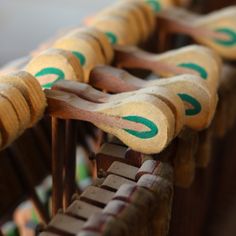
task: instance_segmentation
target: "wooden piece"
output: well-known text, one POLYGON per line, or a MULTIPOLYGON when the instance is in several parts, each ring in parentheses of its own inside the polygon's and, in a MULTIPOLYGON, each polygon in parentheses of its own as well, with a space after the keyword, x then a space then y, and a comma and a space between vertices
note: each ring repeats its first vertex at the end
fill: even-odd
POLYGON ((140 168, 139 168, 126 164, 119 162, 113 162, 109 169, 107 171, 108 174, 116 175, 127 179, 133 181, 138 181, 138 180, 141 176, 145 174, 149 174, 158 175, 170 181, 174 180, 173 179, 173 171, 169 164, 153 160, 146 160, 146 162, 145 160, 140 168))
MULTIPOLYGON (((70 81, 70 82, 66 81, 62 81, 55 84, 55 88, 62 91, 71 92, 87 100, 97 102, 95 103, 116 102, 121 101, 126 98, 140 94, 148 94, 153 95, 159 98, 169 106, 172 112, 175 117, 175 130, 173 135, 177 136, 182 129, 185 121, 183 120, 185 119, 184 115, 185 111, 184 110, 184 106, 180 98, 174 93, 166 88, 156 86, 140 89, 136 91, 132 92, 119 94, 115 95, 111 95, 105 94, 92 88, 91 86, 82 84, 77 82, 70 81)), ((97 67, 96 71, 100 69, 97 67)))
POLYGON ((154 210, 154 214, 152 218, 152 230, 151 234, 154 235, 167 235, 169 230, 169 225, 170 221, 172 204, 173 192, 173 182, 170 182, 160 177, 148 174, 142 176, 137 183, 138 186, 146 189, 155 195, 156 201, 155 201, 153 206, 154 210))
POLYGON ((123 101, 113 102, 102 104, 94 104, 84 100, 72 94, 59 91, 54 91, 46 90, 49 105, 48 112, 53 116, 65 119, 76 119, 90 121, 101 129, 116 136, 133 149, 145 153, 158 153, 169 143, 172 137, 174 126, 174 118, 168 106, 156 97, 149 95, 141 94, 123 99, 123 101), (138 145, 141 140, 142 146, 138 145), (150 115, 150 109, 152 109, 152 113, 150 115), (119 117, 121 113, 123 117, 119 117), (133 118, 136 121, 132 122, 133 118), (139 121, 140 118, 143 121, 139 121))
POLYGON ((113 192, 103 189, 93 186, 89 186, 80 196, 80 200, 83 201, 88 202, 86 203, 92 204, 98 207, 102 208, 113 198, 114 194, 113 192))
POLYGON ((215 93, 211 93, 203 80, 193 75, 182 75, 162 80, 158 80, 144 81, 138 78, 131 76, 126 72, 115 69, 104 67, 99 69, 98 74, 95 72, 90 75, 95 78, 92 83, 95 86, 100 88, 103 87, 107 90, 111 92, 116 92, 124 89, 125 91, 126 83, 129 90, 133 90, 154 85, 168 88, 180 96, 185 105, 185 118, 186 126, 196 130, 199 130, 207 128, 211 122, 214 115, 218 99, 217 95, 215 93), (114 80, 117 86, 111 85, 114 80), (97 82, 99 77, 103 79, 99 82, 97 82), (112 83, 110 79, 110 78, 112 78, 112 83))
POLYGON ((65 138, 65 122, 62 120, 52 117, 52 179, 53 183, 52 196, 52 212, 53 216, 56 215, 59 209, 63 209, 63 188, 64 184, 63 177, 64 154, 65 138))
POLYGON ((135 182, 130 180, 126 178, 121 177, 117 175, 109 174, 105 179, 101 185, 101 188, 106 189, 110 191, 113 191, 114 192, 118 190, 121 186, 121 185, 125 183, 130 184, 135 184, 135 182))
POLYGON ((76 200, 66 209, 65 214, 69 215, 69 216, 77 218, 82 220, 86 220, 93 214, 99 212, 101 212, 101 208, 95 206, 87 203, 83 201, 79 200, 76 200))
POLYGON ((190 74, 199 75, 206 83, 211 92, 215 92, 218 87, 221 65, 221 61, 218 55, 211 50, 201 46, 194 45, 190 46, 186 46, 182 48, 173 50, 160 54, 154 54, 146 52, 134 47, 132 48, 116 47, 115 62, 119 67, 130 68, 139 68, 146 69, 150 70, 156 74, 161 76, 168 77, 173 76, 179 74, 190 74))
POLYGON ((124 163, 132 165, 138 167, 141 165, 142 159, 143 158, 137 157, 126 157, 127 147, 119 145, 117 145, 109 143, 104 143, 101 147, 99 151, 96 155, 96 158, 97 170, 102 172, 107 170, 114 161, 124 162, 124 163))
POLYGON ((141 211, 136 207, 132 204, 125 202, 117 200, 111 200, 103 210, 104 213, 115 217, 118 222, 120 221, 124 222, 127 226, 129 233, 129 235, 146 235, 147 231, 148 231, 147 227, 143 224, 146 220, 141 211))
POLYGON ((90 72, 94 66, 95 67, 98 64, 103 64, 105 63, 105 59, 101 51, 100 46, 94 38, 82 33, 80 29, 76 31, 70 32, 69 34, 64 36, 64 37, 57 40, 53 46, 53 47, 70 51, 75 55, 80 62, 81 66, 83 67, 84 77, 84 81, 87 82, 89 77, 90 72), (94 51, 96 51, 96 56, 94 55, 94 51))
POLYGON ((66 129, 65 158, 64 182, 65 186, 64 191, 64 203, 65 207, 63 208, 67 208, 70 204, 72 200, 72 197, 76 190, 76 149, 77 141, 76 143, 77 133, 77 121, 71 120, 67 120, 66 123, 66 129))
POLYGON ((102 235, 107 236, 112 235, 117 236, 122 235, 127 236, 129 235, 128 232, 127 226, 122 222, 117 221, 116 218, 110 215, 105 214, 101 213, 95 213, 97 214, 93 214, 85 224, 82 230, 79 234, 79 236, 82 235, 90 235, 94 236, 94 232, 95 233, 97 233, 95 235, 102 235))
MULTIPOLYGON (((80 32, 91 37, 99 44, 101 53, 105 59, 105 64, 110 64, 113 60, 114 55, 114 51, 111 44, 110 43, 107 37, 102 32, 98 30, 93 27, 83 27, 85 28, 80 28, 75 30, 75 32, 80 32)), ((72 33, 73 35, 73 32, 72 33)))
POLYGON ((5 75, 0 77, 0 83, 7 84, 11 85, 20 91, 24 97, 30 109, 31 122, 28 126, 32 126, 36 124, 42 117, 44 113, 46 105, 46 98, 39 83, 35 79, 32 75, 26 72, 22 71, 18 72, 16 72, 11 74, 5 75))
POLYGON ((162 26, 167 30, 174 32, 179 32, 187 34, 191 36, 199 42, 210 47, 215 50, 223 57, 230 59, 235 59, 235 49, 236 51, 235 42, 236 42, 235 35, 236 26, 235 23, 235 16, 236 10, 233 6, 231 7, 227 7, 216 12, 213 12, 207 15, 200 17, 191 17, 191 14, 181 9, 169 9, 165 11, 158 14, 160 21, 162 21, 162 26))
POLYGON ((7 146, 17 138, 19 129, 20 129, 19 122, 17 118, 17 115, 11 102, 2 96, 0 96, 0 101, 1 105, 0 110, 1 108, 1 114, 5 114, 1 116, 1 126, 0 140, 1 148, 3 148, 7 146))
POLYGON ((32 59, 26 67, 26 71, 27 71, 36 77, 38 81, 44 89, 47 88, 51 88, 56 81, 61 80, 65 80, 63 79, 70 80, 83 81, 83 71, 81 67, 78 59, 70 52, 65 50, 59 49, 49 49, 36 57, 32 59))
POLYGON ((213 127, 210 127, 209 129, 202 131, 199 134, 199 144, 198 149, 196 155, 196 166, 200 168, 206 168, 209 164, 211 160, 212 155, 213 143, 213 127))
POLYGON ((8 84, 1 84, 0 82, 0 96, 4 97, 5 98, 12 104, 13 108, 14 109, 18 119, 19 125, 18 135, 21 135, 24 130, 29 127, 30 123, 30 118, 31 120, 30 114, 30 110, 28 105, 25 99, 20 90, 19 90, 13 86, 8 84))
POLYGON ((145 174, 155 174, 156 169, 157 169, 160 164, 160 162, 158 161, 152 160, 149 160, 145 161, 136 173, 135 178, 136 181, 138 181, 142 175, 143 176, 145 174))
POLYGON ((174 177, 175 185, 180 187, 187 188, 193 183, 195 176, 195 164, 196 166, 195 155, 197 150, 198 144, 198 138, 197 133, 194 132, 190 130, 186 130, 178 139, 178 144, 177 148, 176 155, 173 160, 174 166, 174 177))
POLYGON ((130 180, 135 180, 136 174, 138 170, 138 168, 133 166, 129 165, 119 162, 116 161, 112 163, 112 164, 107 171, 108 174, 114 174, 119 176, 124 177, 130 180))
POLYGON ((77 235, 78 233, 82 228, 85 222, 81 220, 68 216, 60 214, 58 214, 53 217, 53 218, 46 229, 46 232, 48 232, 56 234, 69 236, 70 235, 77 235))
POLYGON ((148 191, 145 189, 139 187, 132 184, 123 184, 114 195, 113 200, 118 200, 123 201, 129 203, 131 203, 137 207, 141 211, 143 215, 146 220, 150 219, 153 213, 153 208, 152 208, 154 200, 154 196, 148 191))

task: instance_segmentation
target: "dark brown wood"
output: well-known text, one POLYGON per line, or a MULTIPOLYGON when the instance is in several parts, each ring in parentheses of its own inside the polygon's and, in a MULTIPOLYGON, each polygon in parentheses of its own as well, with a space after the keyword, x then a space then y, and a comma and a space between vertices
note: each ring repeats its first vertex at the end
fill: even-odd
POLYGON ((77 130, 77 121, 73 120, 67 120, 66 123, 66 137, 65 158, 65 174, 64 181, 65 185, 64 190, 64 208, 67 208, 71 203, 73 194, 75 193, 76 189, 76 158, 77 130))
POLYGON ((47 224, 49 221, 50 220, 49 215, 46 208, 44 207, 37 194, 31 179, 29 175, 28 176, 28 171, 27 171, 19 153, 19 151, 16 145, 15 145, 8 149, 9 154, 12 158, 12 161, 21 177, 21 180, 25 190, 26 190, 29 195, 29 197, 39 214, 40 218, 42 219, 43 223, 47 224))
POLYGON ((139 153, 133 151, 125 146, 118 145, 109 143, 105 143, 101 148, 99 152, 96 155, 97 171, 101 173, 102 174, 103 172, 108 170, 108 169, 114 161, 117 161, 128 164, 138 167, 140 167, 142 163, 142 155, 139 153))
POLYGON ((32 128, 33 136, 34 136, 37 143, 40 146, 39 149, 42 154, 42 158, 44 159, 46 165, 49 166, 50 166, 50 159, 51 147, 49 142, 48 139, 46 132, 44 132, 42 125, 42 123, 40 123, 38 124, 32 128))
POLYGON ((63 209, 63 189, 64 185, 63 178, 63 170, 65 151, 64 152, 65 144, 65 121, 63 120, 52 117, 52 178, 53 182, 52 195, 52 216, 56 215, 59 209, 63 209))

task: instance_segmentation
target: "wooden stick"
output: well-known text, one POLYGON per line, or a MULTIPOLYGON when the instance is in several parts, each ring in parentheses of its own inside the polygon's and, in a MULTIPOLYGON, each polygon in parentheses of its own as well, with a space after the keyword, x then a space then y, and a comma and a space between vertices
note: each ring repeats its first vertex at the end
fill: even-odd
POLYGON ((70 205, 72 200, 72 196, 75 192, 76 188, 76 156, 77 126, 77 121, 73 120, 67 120, 66 123, 66 138, 65 159, 65 180, 64 178, 65 183, 64 194, 64 203, 66 209, 69 205, 70 205))
POLYGON ((46 209, 43 205, 38 196, 35 189, 30 177, 27 173, 28 173, 26 169, 25 168, 24 164, 21 159, 20 156, 18 149, 16 145, 13 145, 12 147, 8 149, 9 151, 9 156, 13 157, 12 158, 13 163, 15 166, 17 171, 18 171, 20 178, 21 176, 22 183, 24 187, 29 195, 29 197, 39 214, 42 221, 46 224, 50 221, 48 213, 46 209))
POLYGON ((52 123, 52 178, 53 182, 52 193, 52 214, 53 216, 57 214, 58 210, 63 208, 63 171, 64 157, 65 135, 65 121, 52 117, 51 121, 52 123))

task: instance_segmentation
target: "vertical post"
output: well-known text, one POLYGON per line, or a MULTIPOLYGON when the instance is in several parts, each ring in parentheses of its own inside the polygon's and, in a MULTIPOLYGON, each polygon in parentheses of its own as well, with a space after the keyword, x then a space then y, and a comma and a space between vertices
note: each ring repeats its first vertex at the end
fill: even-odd
POLYGON ((65 151, 64 153, 65 143, 65 121, 63 120, 52 117, 52 179, 53 183, 52 190, 52 216, 56 215, 59 209, 63 209, 63 189, 64 185, 63 180, 63 173, 64 157, 65 151))
POLYGON ((68 207, 71 203, 71 201, 72 197, 76 190, 76 181, 75 183, 76 175, 76 154, 77 134, 77 121, 75 120, 67 120, 66 123, 66 138, 65 159, 65 177, 64 200, 64 208, 68 207))

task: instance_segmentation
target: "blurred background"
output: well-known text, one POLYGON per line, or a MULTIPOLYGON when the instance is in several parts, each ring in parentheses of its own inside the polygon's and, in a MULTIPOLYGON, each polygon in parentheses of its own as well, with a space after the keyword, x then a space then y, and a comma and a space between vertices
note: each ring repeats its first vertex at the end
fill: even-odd
POLYGON ((41 43, 51 37, 63 28, 72 27, 81 24, 83 19, 87 16, 91 15, 100 9, 103 9, 106 5, 111 4, 115 0, 87 0, 89 1, 81 0, 39 0, 41 1, 33 0, 0 0, 0 66, 12 60, 28 54, 28 52, 36 48, 41 43))

